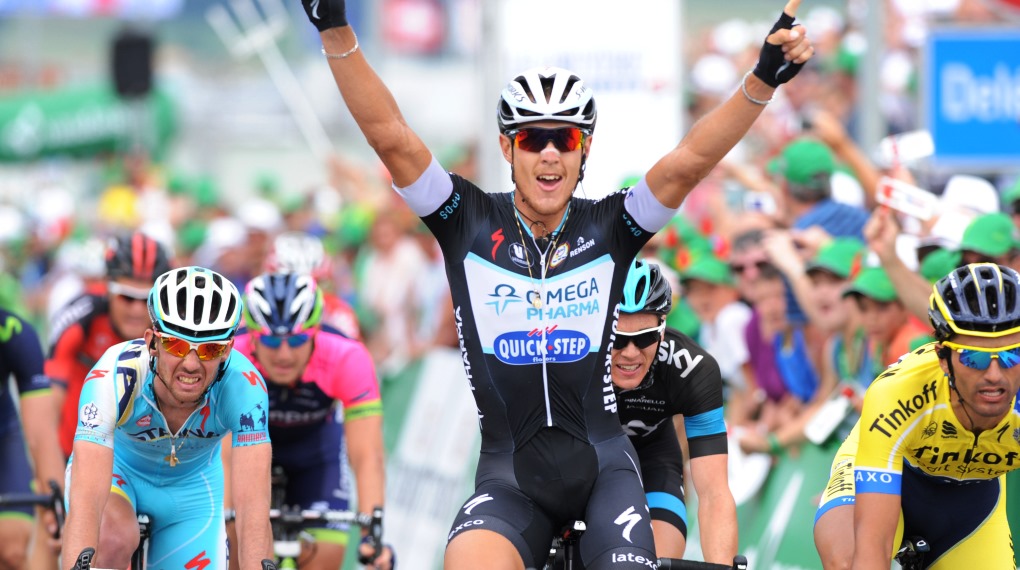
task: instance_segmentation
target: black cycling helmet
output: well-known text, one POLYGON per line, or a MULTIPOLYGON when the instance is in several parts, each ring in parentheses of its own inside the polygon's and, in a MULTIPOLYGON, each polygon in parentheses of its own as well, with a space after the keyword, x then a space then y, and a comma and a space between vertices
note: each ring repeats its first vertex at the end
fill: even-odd
POLYGON ((636 260, 632 264, 623 288, 623 298, 620 304, 620 311, 624 313, 651 313, 663 316, 668 315, 672 308, 672 290, 657 264, 636 260))
POLYGON ((947 340, 958 334, 986 337, 1001 337, 1020 331, 1020 275, 1013 269, 992 263, 974 263, 955 269, 934 284, 929 307, 929 318, 938 341, 947 340))
POLYGON ((151 237, 140 232, 134 233, 114 239, 106 250, 105 258, 107 279, 128 278, 151 282, 171 269, 167 250, 162 244, 151 237))

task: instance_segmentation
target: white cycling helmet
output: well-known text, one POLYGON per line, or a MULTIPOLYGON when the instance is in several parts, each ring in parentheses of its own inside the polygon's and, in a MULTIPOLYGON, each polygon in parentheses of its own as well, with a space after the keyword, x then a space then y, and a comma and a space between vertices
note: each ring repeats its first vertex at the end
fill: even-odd
POLYGON ((154 327, 162 332, 194 342, 225 340, 232 338, 240 322, 242 314, 242 302, 238 291, 234 284, 215 271, 197 266, 172 269, 158 277, 148 296, 147 307, 154 327))
POLYGON ((330 273, 329 261, 322 241, 317 236, 302 232, 285 232, 276 237, 273 243, 273 249, 267 261, 267 271, 272 272, 285 272, 311 275, 318 279, 330 273))
POLYGON ((504 133, 530 123, 542 121, 555 121, 571 123, 593 132, 596 123, 597 113, 592 90, 586 87, 581 79, 571 71, 556 67, 546 67, 527 70, 511 80, 501 93, 497 113, 500 132, 504 133))

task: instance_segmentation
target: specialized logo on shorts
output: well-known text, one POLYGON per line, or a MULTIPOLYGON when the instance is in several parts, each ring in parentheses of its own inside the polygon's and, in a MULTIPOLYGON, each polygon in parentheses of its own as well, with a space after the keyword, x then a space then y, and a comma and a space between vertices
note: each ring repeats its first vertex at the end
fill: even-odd
POLYGON ((567 258, 569 250, 568 244, 564 243, 558 246, 554 252, 550 260, 550 267, 552 268, 556 267, 562 263, 567 258))
POLYGON ((642 520, 642 517, 636 510, 634 506, 629 507, 614 520, 614 524, 624 526, 622 532, 622 536, 628 543, 632 543, 631 536, 630 538, 632 528, 639 522, 642 520))
MULTIPOLYGON (((921 392, 909 398, 897 400, 896 405, 892 410, 879 414, 869 427, 869 431, 878 431, 887 437, 893 437, 893 432, 909 422, 910 418, 934 400, 937 381, 924 384, 921 392)), ((955 438, 955 427, 953 433, 955 438)))
POLYGON ((946 420, 943 420, 941 427, 942 434, 943 438, 950 439, 956 439, 958 436, 958 432, 956 427, 951 423, 946 420))
POLYGON ((516 265, 523 268, 527 268, 532 266, 533 262, 527 249, 524 244, 519 242, 509 244, 508 251, 511 261, 516 265))
POLYGON ((203 551, 187 562, 184 566, 186 570, 202 570, 211 565, 212 563, 208 557, 206 551, 203 551))
POLYGON ((543 329, 539 328, 528 331, 513 331, 497 336, 493 347, 495 356, 502 362, 514 365, 541 363, 544 357, 546 362, 553 363, 576 362, 589 354, 591 343, 589 338, 581 332, 563 329, 558 329, 555 325, 545 329, 545 343, 542 337, 543 329))
POLYGON ((87 428, 97 428, 103 422, 103 417, 98 407, 94 402, 88 402, 79 409, 79 420, 81 425, 87 428))
POLYGON ((494 500, 490 495, 486 493, 473 498, 467 503, 465 505, 463 509, 465 514, 471 515, 474 508, 486 502, 494 500))

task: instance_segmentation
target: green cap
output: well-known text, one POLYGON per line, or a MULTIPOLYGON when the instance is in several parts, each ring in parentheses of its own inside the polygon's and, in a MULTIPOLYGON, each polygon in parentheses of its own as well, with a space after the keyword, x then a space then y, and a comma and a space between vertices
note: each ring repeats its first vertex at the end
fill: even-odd
POLYGON ((1015 247, 1017 240, 1017 230, 1008 214, 996 212, 975 217, 966 228, 959 246, 960 250, 973 251, 983 255, 997 257, 1005 254, 1015 247))
POLYGON ((950 273, 962 264, 962 254, 957 251, 939 248, 925 256, 919 267, 919 273, 927 280, 933 284, 950 273))
POLYGON ((844 279, 849 279, 856 273, 860 265, 864 244, 859 239, 843 237, 834 239, 820 248, 817 253, 806 265, 806 272, 821 270, 826 271, 844 279))
POLYGON ((690 264, 680 275, 681 282, 691 280, 697 280, 719 285, 725 285, 730 286, 734 285, 734 279, 729 265, 712 255, 700 255, 690 263, 690 264))
POLYGON ((781 151, 780 155, 768 163, 768 172, 781 176, 791 183, 802 185, 810 185, 819 174, 832 174, 836 168, 836 163, 831 151, 825 144, 817 140, 809 138, 800 138, 790 143, 781 151))
POLYGON ((1009 205, 1016 201, 1020 201, 1020 179, 1019 177, 1015 183, 1004 191, 1002 201, 1004 204, 1009 205))
POLYGON ((892 302, 898 299, 897 293, 885 270, 880 267, 868 267, 861 271, 844 291, 842 296, 846 297, 851 295, 864 296, 880 302, 892 302))

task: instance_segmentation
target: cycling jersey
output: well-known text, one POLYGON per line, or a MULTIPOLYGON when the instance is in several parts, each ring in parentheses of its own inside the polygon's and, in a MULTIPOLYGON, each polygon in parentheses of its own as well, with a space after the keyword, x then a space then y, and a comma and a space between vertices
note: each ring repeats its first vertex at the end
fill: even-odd
POLYGON ((328 293, 324 293, 323 298, 324 302, 322 320, 323 324, 334 328, 347 337, 356 340, 361 340, 361 336, 360 325, 355 311, 349 304, 334 294, 328 293))
MULTIPOLYGON (((0 309, 0 459, 4 466, 0 476, 0 494, 30 492, 33 472, 26 451, 18 411, 9 387, 9 378, 13 375, 20 399, 28 398, 48 393, 49 381, 43 373, 43 362, 41 344, 33 327, 10 312, 0 309)), ((10 513, 20 513, 20 516, 30 517, 35 509, 31 505, 0 508, 0 516, 10 513)))
MULTIPOLYGON (((925 560, 939 568, 956 568, 961 561, 993 568, 1006 559, 1002 546, 1010 543, 1005 522, 1003 475, 1020 467, 1020 411, 1014 396, 1014 407, 995 428, 974 434, 961 423, 952 409, 949 383, 939 364, 934 343, 928 343, 903 357, 878 377, 868 389, 861 417, 834 458, 830 479, 816 515, 816 522, 831 508, 855 503, 855 493, 880 493, 901 495, 901 524, 894 545, 904 536, 921 535, 933 548, 925 560), (940 516, 953 511, 953 517, 940 516)), ((1007 561, 1014 561, 1010 546, 1007 561)))
POLYGON ((58 433, 60 444, 65 456, 70 456, 77 423, 79 397, 88 372, 109 347, 125 340, 115 330, 110 319, 108 299, 101 295, 83 295, 65 306, 54 319, 50 337, 49 356, 45 363, 45 371, 53 383, 63 388, 66 392, 62 406, 58 433))
POLYGON ((691 338, 667 326, 663 340, 658 347, 657 359, 640 388, 629 390, 617 390, 620 420, 639 456, 647 502, 653 519, 667 522, 678 528, 686 537, 687 525, 686 507, 684 501, 683 458, 672 419, 674 415, 683 415, 686 435, 691 458, 727 453, 726 429, 723 417, 722 377, 717 361, 691 338))
MULTIPOLYGON (((351 484, 346 476, 346 452, 342 419, 337 418, 337 403, 342 404, 343 419, 350 420, 382 415, 382 407, 376 374, 370 354, 363 344, 327 327, 315 333, 313 351, 301 377, 294 385, 284 386, 267 379, 269 406, 269 430, 274 443, 273 465, 283 466, 287 481, 283 503, 309 509, 324 506, 338 511, 348 508, 351 484)), ((236 337, 235 349, 246 355, 265 377, 265 370, 254 355, 254 333, 244 332, 236 337)), ((318 540, 345 543, 347 534, 339 533, 316 533, 318 540)), ((325 523, 309 525, 341 531, 346 530, 346 525, 325 523)))
POLYGON ((20 399, 44 394, 50 387, 49 379, 43 374, 43 364, 41 344, 34 328, 28 323, 8 311, 0 309, 0 381, 0 436, 20 426, 18 414, 12 395, 8 388, 8 380, 13 374, 20 399))
MULTIPOLYGON (((148 555, 149 567, 162 568, 219 567, 224 564, 223 479, 220 440, 230 431, 234 447, 269 444, 266 386, 262 377, 243 354, 232 350, 222 365, 223 376, 210 386, 202 402, 174 435, 157 405, 153 387, 155 375, 143 339, 116 344, 106 351, 89 373, 81 393, 75 441, 86 441, 113 448, 114 458, 111 491, 127 499, 136 511, 151 516, 153 537, 148 555)), ((68 496, 74 491, 69 462, 67 486, 68 496)))
POLYGON ((442 250, 454 304, 454 316, 466 374, 476 402, 482 438, 478 489, 489 482, 481 477, 493 464, 511 469, 491 485, 512 488, 518 501, 529 503, 522 512, 543 520, 540 533, 523 534, 530 522, 514 519, 516 510, 494 511, 477 518, 467 503, 460 513, 473 528, 495 530, 513 542, 527 565, 547 551, 551 537, 542 533, 566 523, 557 507, 535 496, 534 486, 568 468, 580 469, 578 464, 562 464, 564 455, 549 453, 547 445, 566 445, 557 434, 563 432, 593 451, 606 443, 594 470, 568 476, 591 481, 592 494, 587 496, 588 531, 582 539, 582 557, 590 569, 596 559, 648 557, 654 550, 631 447, 622 434, 612 382, 608 349, 613 339, 612 325, 629 265, 643 244, 672 217, 674 211, 661 205, 644 182, 597 201, 572 197, 563 220, 540 250, 527 224, 515 210, 512 193, 487 194, 462 177, 445 172, 435 159, 416 182, 398 191, 434 234, 442 250), (631 479, 636 494, 625 497, 638 502, 610 517, 603 507, 617 504, 605 482, 613 468, 617 476, 631 479), (625 542, 621 526, 613 523, 616 518, 627 521, 625 542), (548 432, 533 446, 527 447, 539 432, 548 432), (526 472, 549 461, 549 468, 526 472))

